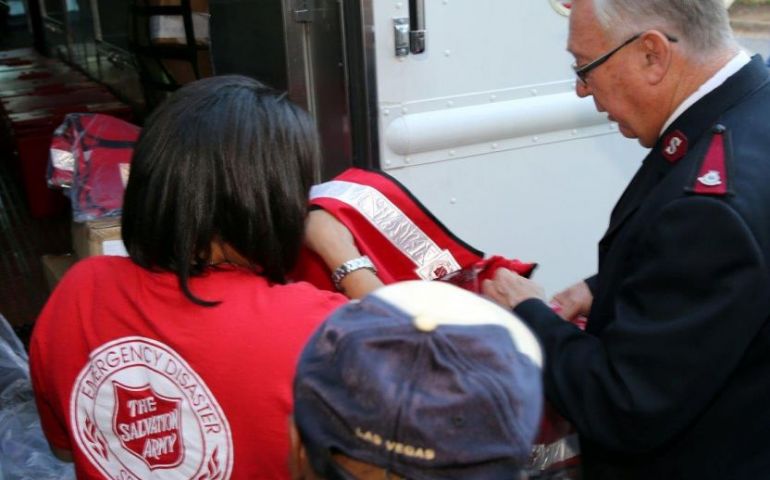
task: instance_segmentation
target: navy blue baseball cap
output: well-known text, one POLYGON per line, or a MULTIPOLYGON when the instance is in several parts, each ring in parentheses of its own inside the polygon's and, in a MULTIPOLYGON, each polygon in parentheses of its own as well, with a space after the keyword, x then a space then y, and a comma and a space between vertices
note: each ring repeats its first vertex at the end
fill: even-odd
POLYGON ((314 471, 328 480, 353 478, 332 459, 336 453, 410 479, 512 479, 526 466, 539 425, 543 401, 541 373, 543 352, 531 331, 510 312, 477 295, 443 282, 409 281, 382 287, 358 302, 352 302, 334 312, 317 330, 301 354, 294 385, 294 420, 314 471))

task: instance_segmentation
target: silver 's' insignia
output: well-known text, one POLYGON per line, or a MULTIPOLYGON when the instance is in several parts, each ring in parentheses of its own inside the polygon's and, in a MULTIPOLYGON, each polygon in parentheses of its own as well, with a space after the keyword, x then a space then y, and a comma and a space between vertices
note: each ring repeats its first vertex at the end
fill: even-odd
POLYGON ((679 148, 683 143, 682 138, 675 136, 670 139, 667 147, 665 149, 665 153, 672 156, 676 154, 679 148))

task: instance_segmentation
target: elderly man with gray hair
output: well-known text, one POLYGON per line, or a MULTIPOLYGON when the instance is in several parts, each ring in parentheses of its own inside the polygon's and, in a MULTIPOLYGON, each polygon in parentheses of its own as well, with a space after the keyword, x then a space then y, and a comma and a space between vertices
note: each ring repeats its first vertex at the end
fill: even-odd
POLYGON ((734 41, 723 0, 577 0, 572 3, 568 49, 575 59, 576 91, 580 97, 592 96, 597 109, 617 124, 621 133, 651 149, 612 212, 608 229, 599 243, 597 274, 554 296, 563 317, 589 316, 585 333, 557 316, 544 301, 541 287, 504 269, 484 285, 485 294, 512 308, 539 337, 546 353, 544 376, 546 396, 579 429, 586 479, 754 479, 770 477, 770 187, 770 80, 761 57, 750 58, 734 41))

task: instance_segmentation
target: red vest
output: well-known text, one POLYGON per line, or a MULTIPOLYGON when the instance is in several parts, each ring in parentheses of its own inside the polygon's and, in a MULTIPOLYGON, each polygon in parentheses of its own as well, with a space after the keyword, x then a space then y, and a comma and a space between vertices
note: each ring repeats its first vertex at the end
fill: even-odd
MULTIPOLYGON (((455 236, 434 216, 399 182, 385 173, 350 168, 332 180, 313 187, 310 196, 310 206, 324 209, 340 221, 350 230, 361 253, 368 256, 377 268, 379 278, 386 284, 407 280, 421 279, 426 280, 443 279, 478 292, 481 279, 491 276, 496 268, 506 267, 528 277, 536 265, 494 256, 484 260, 484 254, 455 236)), ((297 280, 305 280, 321 288, 334 290, 328 269, 319 257, 305 248, 291 278, 297 280)))

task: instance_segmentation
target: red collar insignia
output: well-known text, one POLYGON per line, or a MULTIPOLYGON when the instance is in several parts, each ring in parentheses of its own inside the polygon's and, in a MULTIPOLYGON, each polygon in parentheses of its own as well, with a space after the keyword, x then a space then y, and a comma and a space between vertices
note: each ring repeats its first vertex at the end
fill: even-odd
POLYGON ((665 137, 661 149, 661 153, 668 162, 675 163, 685 156, 688 150, 688 140, 684 133, 679 130, 676 130, 665 137))

